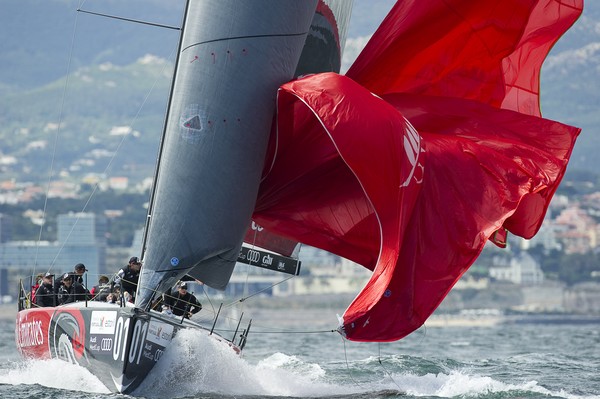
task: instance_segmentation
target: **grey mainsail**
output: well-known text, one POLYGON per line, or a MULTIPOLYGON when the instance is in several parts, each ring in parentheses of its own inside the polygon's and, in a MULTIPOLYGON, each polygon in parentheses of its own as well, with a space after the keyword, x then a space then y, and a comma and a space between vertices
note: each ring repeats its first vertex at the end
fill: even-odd
POLYGON ((143 252, 144 261, 136 298, 136 307, 147 308, 154 294, 163 292, 188 272, 211 287, 222 289, 227 284, 239 253, 244 233, 249 224, 256 197, 275 108, 277 86, 293 78, 317 4, 316 0, 250 1, 223 0, 216 2, 190 0, 187 6, 182 36, 150 210, 143 252))

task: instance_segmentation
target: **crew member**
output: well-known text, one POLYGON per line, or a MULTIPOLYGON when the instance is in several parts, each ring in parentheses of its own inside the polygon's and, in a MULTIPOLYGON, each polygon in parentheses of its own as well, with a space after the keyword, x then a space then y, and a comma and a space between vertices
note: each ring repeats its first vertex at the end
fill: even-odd
POLYGON ((94 300, 101 301, 106 301, 106 298, 111 291, 111 287, 109 283, 109 278, 103 274, 99 279, 98 285, 92 287, 90 293, 94 300))
POLYGON ((88 271, 83 263, 79 263, 75 265, 74 269, 73 278, 73 282, 78 283, 85 287, 84 281, 83 278, 83 274, 88 271))
POLYGON ((47 273, 43 276, 42 283, 38 288, 35 295, 35 305, 42 307, 46 307, 57 306, 56 297, 53 286, 53 281, 54 275, 50 273, 47 273))
POLYGON ((135 256, 130 258, 128 265, 117 273, 115 280, 115 286, 119 287, 123 293, 128 292, 133 302, 135 296, 141 268, 141 263, 138 257, 135 256))
POLYGON ((189 319, 194 314, 199 312, 202 308, 202 306, 195 296, 187 291, 187 283, 181 281, 176 289, 168 295, 165 294, 163 310, 170 311, 177 316, 183 316, 189 319))
POLYGON ((78 301, 82 301, 89 297, 89 293, 82 285, 78 283, 73 281, 74 279, 69 273, 65 273, 62 279, 63 285, 59 288, 58 293, 58 301, 61 305, 78 301))

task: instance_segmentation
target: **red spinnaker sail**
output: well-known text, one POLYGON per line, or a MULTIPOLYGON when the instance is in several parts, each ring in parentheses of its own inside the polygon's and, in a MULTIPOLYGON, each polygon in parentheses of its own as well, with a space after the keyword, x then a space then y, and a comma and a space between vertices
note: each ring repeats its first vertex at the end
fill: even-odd
POLYGON ((471 99, 498 107, 533 115, 540 116, 539 98, 540 68, 551 47, 581 14, 584 0, 509 0, 505 1, 487 0, 404 0, 397 2, 363 51, 346 74, 371 91, 380 95, 388 93, 411 93, 471 99))
POLYGON ((582 0, 479 0, 415 0, 398 2, 346 76, 330 73, 314 75, 282 86, 279 92, 275 151, 260 189, 253 220, 271 232, 332 252, 373 269, 371 280, 344 313, 341 330, 348 339, 360 341, 388 341, 400 339, 421 326, 480 253, 487 239, 501 237, 505 229, 524 237, 532 237, 540 227, 548 204, 564 173, 579 129, 539 117, 539 69, 551 46, 582 12, 582 0))

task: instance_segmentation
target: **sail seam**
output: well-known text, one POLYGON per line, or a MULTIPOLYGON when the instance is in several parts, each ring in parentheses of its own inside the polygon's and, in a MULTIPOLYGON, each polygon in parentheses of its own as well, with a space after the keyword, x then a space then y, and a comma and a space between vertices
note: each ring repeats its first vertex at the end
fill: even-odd
POLYGON ((308 32, 303 32, 301 33, 279 34, 248 35, 231 37, 230 37, 207 40, 196 43, 189 45, 182 49, 182 53, 183 52, 192 47, 198 46, 204 44, 222 41, 235 40, 254 38, 259 38, 282 37, 291 37, 304 36, 308 34, 308 32))
MULTIPOLYGON (((294 92, 286 92, 305 105, 315 117, 331 141, 341 159, 353 175, 360 186, 368 202, 372 208, 378 225, 380 237, 378 257, 375 265, 378 265, 383 252, 383 225, 379 213, 361 180, 358 176, 353 167, 349 165, 349 164, 340 150, 332 134, 325 124, 316 110, 303 98, 294 92)), ((343 318, 340 321, 340 328, 343 328, 343 318)), ((375 268, 372 272, 375 273, 375 268)), ((347 309, 347 311, 350 307, 350 304, 347 309)), ((346 336, 341 331, 339 332, 346 336)))

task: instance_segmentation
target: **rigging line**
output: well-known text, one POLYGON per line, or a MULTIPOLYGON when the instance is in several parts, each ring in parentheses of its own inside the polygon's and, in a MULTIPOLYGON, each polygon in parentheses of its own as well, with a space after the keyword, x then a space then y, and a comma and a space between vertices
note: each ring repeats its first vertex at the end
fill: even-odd
MULTIPOLYGON (((43 230, 46 220, 46 215, 50 186, 54 172, 54 166, 59 136, 60 136, 64 113, 66 94, 69 82, 74 45, 78 21, 78 17, 76 13, 73 28, 67 64, 65 82, 62 93, 59 111, 59 118, 58 125, 54 139, 50 168, 48 173, 48 177, 42 213, 42 220, 36 245, 34 260, 33 274, 35 274, 37 263, 39 250, 39 246, 42 236, 43 230)), ((47 272, 51 270, 54 264, 56 257, 48 267, 47 272)), ((82 0, 81 5, 86 1, 82 0)))
MULTIPOLYGON (((95 184, 93 189, 80 212, 77 216, 66 238, 63 242, 52 262, 52 266, 68 241, 78 222, 81 215, 87 208, 100 185, 99 181, 95 184)), ((131 131, 133 131, 133 127, 136 123, 140 113, 157 84, 158 81, 165 71, 168 65, 167 61, 162 69, 160 74, 158 74, 152 85, 146 94, 142 102, 135 115, 130 122, 131 131)), ((131 134, 130 133, 123 135, 102 173, 105 176, 110 176, 108 172, 112 165, 119 151, 126 139, 131 134)), ((169 59, 173 56, 175 49, 173 49, 168 58, 169 59)))
POLYGON ((253 335, 256 334, 310 334, 332 333, 338 333, 338 331, 336 330, 313 330, 299 331, 295 330, 283 331, 261 331, 253 330, 253 335))
POLYGON ((181 30, 181 28, 179 27, 168 25, 137 20, 113 15, 95 12, 84 10, 78 7, 77 12, 79 12, 99 16, 105 17, 107 18, 119 20, 152 26, 164 28, 175 30, 181 30))
MULTIPOLYGON (((241 298, 243 298, 247 295, 248 291, 248 284, 249 278, 250 264, 246 264, 246 276, 244 284, 244 297, 241 298)), ((254 249, 258 232, 258 228, 254 230, 254 234, 253 238, 252 247, 250 248, 254 249)), ((238 303, 240 304, 240 311, 243 311, 244 307, 244 300, 240 300, 238 303)), ((253 221, 250 223, 254 223, 253 221)))
MULTIPOLYGON (((312 334, 335 333, 338 331, 336 330, 325 330, 303 331, 257 331, 253 330, 253 335, 260 334, 312 334)), ((231 329, 215 328, 215 331, 220 332, 225 332, 229 333, 235 331, 231 329)), ((253 326, 254 328, 254 323, 253 326)))
POLYGON ((203 282, 201 286, 204 294, 204 295, 207 299, 212 309, 213 313, 217 314, 216 313, 215 308, 210 297, 210 296, 207 291, 204 287, 204 286, 203 282))
MULTIPOLYGON (((299 330, 295 329, 285 328, 272 325, 263 324, 259 323, 253 323, 253 327, 258 328, 257 333, 262 333, 262 332, 270 334, 270 333, 275 334, 292 334, 297 332, 299 330), (260 330, 261 327, 264 330, 260 330)), ((330 332, 339 333, 337 329, 333 329, 329 330, 306 330, 300 332, 315 333, 328 333, 330 332)))
POLYGON ((402 390, 398 383, 396 381, 391 374, 384 365, 381 359, 381 342, 378 342, 378 362, 379 364, 382 368, 384 372, 391 380, 396 386, 401 393, 402 391, 402 390))
MULTIPOLYGON (((143 285, 139 285, 139 283, 138 282, 139 287, 145 288, 154 293, 154 295, 159 294, 161 296, 165 295, 171 298, 177 298, 169 294, 170 292, 171 294, 171 288, 167 291, 166 292, 162 292, 157 289, 154 287, 147 286, 143 285)), ((205 312, 211 312, 211 310, 203 308, 201 309, 206 311, 205 312)), ((216 312, 213 306, 212 314, 216 314, 216 312)), ((190 302, 184 301, 185 302, 189 304, 190 304, 190 302)), ((155 310, 160 313, 157 309, 153 309, 155 310)), ((123 280, 126 281, 128 280, 123 280)))
MULTIPOLYGON (((172 293, 171 288, 168 289, 168 291, 160 291, 154 287, 145 286, 143 285, 139 285, 140 287, 145 288, 154 293, 154 295, 158 294, 161 296, 168 297, 173 299, 177 299, 177 297, 173 296, 172 293)), ((206 309, 202 306, 202 310, 206 311, 203 313, 209 312, 210 314, 211 310, 210 309, 206 309)), ((181 301, 189 305, 193 303, 186 301, 181 301)), ((213 314, 217 313, 213 306, 212 312, 213 314)), ((160 313, 161 311, 157 309, 153 309, 156 311, 160 313)), ((194 295, 193 291, 191 294, 194 295)), ((126 281, 128 280, 124 280, 122 281, 126 281)), ((209 301, 210 303, 210 299, 209 297, 209 301)), ((212 306, 212 301, 211 304, 212 306)))
POLYGON ((344 350, 344 354, 345 362, 349 377, 355 385, 362 388, 362 384, 355 380, 351 372, 350 371, 350 367, 348 361, 346 343, 346 341, 343 336, 340 335, 341 338, 343 343, 344 350))
MULTIPOLYGON (((248 285, 249 277, 250 265, 246 263, 246 272, 244 284, 243 289, 243 296, 236 302, 234 303, 239 303, 240 305, 239 311, 243 311, 244 307, 244 301, 248 294, 248 285)), ((254 245, 251 247, 254 248, 254 245)))
MULTIPOLYGON (((291 276, 277 283, 271 285, 248 296, 243 297, 239 299, 229 303, 223 306, 222 309, 225 310, 233 307, 238 304, 243 304, 244 301, 257 295, 275 286, 285 282, 296 276, 291 276)), ((225 318, 228 320, 232 320, 235 321, 235 319, 226 316, 225 318)))
POLYGON ((225 306, 229 307, 234 305, 239 302, 243 302, 248 299, 253 297, 273 287, 283 283, 296 276, 291 276, 289 277, 276 283, 272 284, 271 285, 252 294, 230 303, 225 306))

